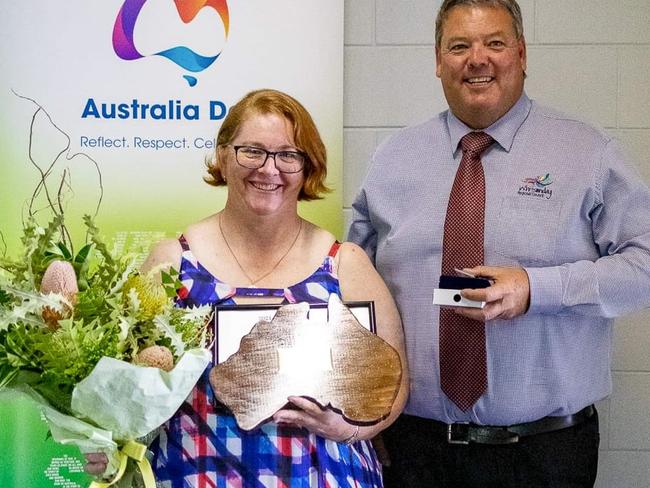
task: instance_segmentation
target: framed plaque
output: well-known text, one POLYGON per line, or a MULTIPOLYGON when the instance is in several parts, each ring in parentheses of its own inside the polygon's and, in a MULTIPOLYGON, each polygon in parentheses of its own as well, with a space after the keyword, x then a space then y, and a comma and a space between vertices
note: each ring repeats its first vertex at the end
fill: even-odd
POLYGON ((214 352, 216 363, 210 372, 210 383, 217 400, 231 410, 241 429, 250 430, 261 424, 286 405, 289 396, 302 396, 310 399, 324 408, 330 408, 344 416, 348 421, 362 425, 375 423, 389 415, 400 386, 402 372, 400 356, 396 350, 375 333, 373 302, 364 302, 343 304, 337 295, 331 294, 327 305, 311 305, 305 302, 284 305, 256 306, 215 307, 214 352))
MULTIPOLYGON (((212 348, 213 364, 222 363, 238 350, 242 338, 251 331, 252 327, 261 320, 271 321, 282 304, 242 304, 240 305, 218 305, 214 307, 213 335, 214 339, 212 348)), ((354 301, 344 303, 363 327, 376 334, 374 301, 354 301)), ((328 304, 323 303, 309 305, 309 321, 325 325, 328 321, 328 304)))

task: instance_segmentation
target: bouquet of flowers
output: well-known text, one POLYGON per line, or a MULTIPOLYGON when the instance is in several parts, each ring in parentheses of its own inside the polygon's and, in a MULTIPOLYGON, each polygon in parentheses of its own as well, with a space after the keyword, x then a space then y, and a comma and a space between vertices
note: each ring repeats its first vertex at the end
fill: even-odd
POLYGON ((145 486, 154 486, 153 476, 145 455, 146 447, 139 439, 149 436, 180 407, 209 362, 210 356, 206 348, 210 308, 181 309, 174 307, 173 297, 179 284, 177 273, 159 270, 163 282, 151 275, 137 272, 137 255, 114 256, 101 239, 92 219, 86 216, 87 243, 75 254, 61 215, 56 213, 49 225, 42 227, 31 217, 23 227, 23 254, 18 260, 0 255, 0 394, 9 390, 28 395, 39 403, 56 442, 76 444, 84 452, 106 452, 109 458, 108 474, 118 486, 131 486, 133 473, 141 473, 145 486))

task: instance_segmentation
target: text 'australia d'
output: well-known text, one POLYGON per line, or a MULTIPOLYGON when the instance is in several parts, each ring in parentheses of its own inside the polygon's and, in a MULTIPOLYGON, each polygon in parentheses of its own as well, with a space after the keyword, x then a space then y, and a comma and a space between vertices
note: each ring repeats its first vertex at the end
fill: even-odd
MULTIPOLYGON (((98 102, 93 98, 87 99, 80 118, 136 120, 201 120, 201 107, 197 104, 185 104, 178 100, 169 100, 165 103, 144 103, 135 98, 128 102, 98 102)), ((210 120, 222 120, 228 112, 224 102, 212 100, 205 109, 210 120)))

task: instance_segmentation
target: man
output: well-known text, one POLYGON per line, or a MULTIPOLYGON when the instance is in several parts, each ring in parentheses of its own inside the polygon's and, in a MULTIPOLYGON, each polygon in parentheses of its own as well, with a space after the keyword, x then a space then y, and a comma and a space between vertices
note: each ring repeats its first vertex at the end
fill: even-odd
POLYGON ((531 101, 524 92, 526 49, 520 10, 515 0, 444 0, 436 22, 436 74, 441 80, 449 109, 421 125, 400 131, 379 148, 355 202, 349 239, 365 247, 398 302, 404 326, 411 377, 411 395, 404 414, 383 436, 393 464, 386 472, 386 485, 405 487, 593 487, 597 471, 598 421, 593 404, 611 393, 610 373, 612 317, 650 306, 650 190, 624 160, 615 142, 601 131, 531 101), (487 288, 463 289, 463 298, 486 303, 483 308, 440 307, 432 302, 441 274, 455 274, 455 268, 490 280, 487 288))

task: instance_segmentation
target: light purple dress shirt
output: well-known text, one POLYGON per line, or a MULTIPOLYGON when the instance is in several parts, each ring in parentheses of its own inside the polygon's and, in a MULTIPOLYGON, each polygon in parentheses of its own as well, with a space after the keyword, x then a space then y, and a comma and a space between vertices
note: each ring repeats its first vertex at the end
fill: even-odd
POLYGON ((411 393, 405 413, 447 422, 468 421, 489 425, 505 425, 535 420, 545 416, 571 414, 611 393, 612 317, 650 306, 650 189, 627 163, 616 142, 606 134, 578 120, 537 104, 524 94, 509 112, 485 131, 497 141, 482 156, 486 182, 485 257, 486 265, 525 267, 530 279, 531 304, 528 313, 515 319, 486 322, 488 390, 468 412, 461 412, 440 390, 438 346, 439 307, 432 304, 432 296, 440 275, 444 219, 451 186, 462 155, 458 141, 471 130, 447 110, 423 124, 400 131, 378 148, 366 178, 355 201, 349 239, 361 245, 375 262, 398 304, 404 326, 411 377, 411 393))

